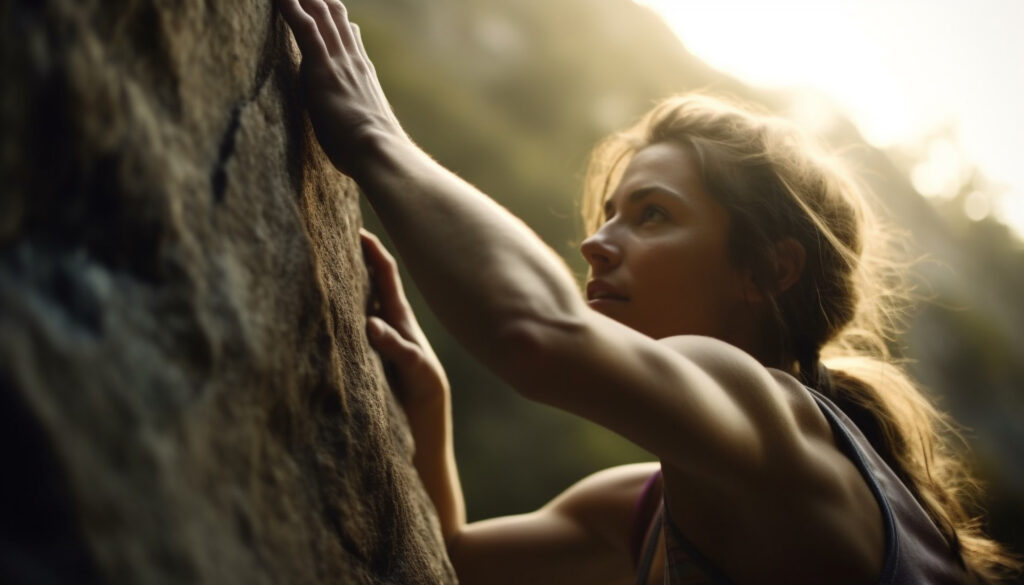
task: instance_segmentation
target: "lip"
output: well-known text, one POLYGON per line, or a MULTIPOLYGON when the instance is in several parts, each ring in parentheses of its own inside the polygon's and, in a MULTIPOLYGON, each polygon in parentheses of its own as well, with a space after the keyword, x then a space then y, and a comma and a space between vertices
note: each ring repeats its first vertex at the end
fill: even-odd
POLYGON ((601 280, 592 280, 586 284, 586 296, 589 303, 608 301, 618 302, 627 301, 629 298, 617 289, 606 282, 601 280))

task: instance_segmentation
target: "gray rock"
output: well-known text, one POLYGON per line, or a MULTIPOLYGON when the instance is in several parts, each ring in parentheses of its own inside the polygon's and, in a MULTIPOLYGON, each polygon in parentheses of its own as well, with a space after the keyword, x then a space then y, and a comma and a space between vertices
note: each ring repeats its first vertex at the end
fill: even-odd
POLYGON ((13 0, 0 6, 3 83, 0 87, 0 438, 4 469, 0 502, 0 581, 7 583, 454 583, 432 508, 411 465, 412 440, 364 336, 364 307, 368 289, 358 241, 359 212, 356 188, 332 168, 312 137, 297 88, 297 51, 271 0, 13 0))

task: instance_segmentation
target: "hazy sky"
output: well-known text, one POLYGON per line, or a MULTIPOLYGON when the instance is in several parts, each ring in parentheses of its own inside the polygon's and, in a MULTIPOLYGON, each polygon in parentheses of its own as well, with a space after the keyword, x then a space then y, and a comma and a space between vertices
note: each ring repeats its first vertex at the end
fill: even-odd
MULTIPOLYGON (((913 174, 914 185, 927 196, 942 196, 959 184, 966 164, 976 164, 993 184, 992 193, 1004 192, 993 202, 996 215, 1024 234, 1024 141, 1024 0, 794 0, 772 1, 742 0, 635 0, 656 9, 678 33, 687 47, 710 65, 758 86, 808 86, 821 90, 842 105, 871 143, 883 147, 904 144, 922 145, 922 161, 913 174), (952 128, 955 140, 925 140, 941 127, 952 128)), ((984 213, 988 197, 980 197, 968 211, 978 216, 984 213)))

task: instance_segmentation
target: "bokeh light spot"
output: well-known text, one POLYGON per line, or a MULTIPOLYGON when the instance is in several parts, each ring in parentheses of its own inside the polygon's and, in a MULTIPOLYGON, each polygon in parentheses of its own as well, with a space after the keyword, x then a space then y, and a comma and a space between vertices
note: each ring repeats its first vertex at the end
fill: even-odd
POLYGON ((989 196, 983 192, 979 191, 972 191, 965 199, 963 205, 965 215, 973 221, 981 221, 987 218, 990 214, 992 209, 991 200, 989 196))

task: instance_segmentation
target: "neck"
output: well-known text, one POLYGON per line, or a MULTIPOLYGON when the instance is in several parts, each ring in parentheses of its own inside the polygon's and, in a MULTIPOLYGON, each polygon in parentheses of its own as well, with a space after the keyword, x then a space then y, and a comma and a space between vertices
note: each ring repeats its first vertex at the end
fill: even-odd
POLYGON ((742 335, 735 345, 748 352, 764 366, 782 371, 797 377, 799 373, 798 360, 785 342, 779 331, 779 327, 773 322, 765 323, 766 319, 762 319, 752 323, 753 326, 746 328, 746 335, 742 335))

